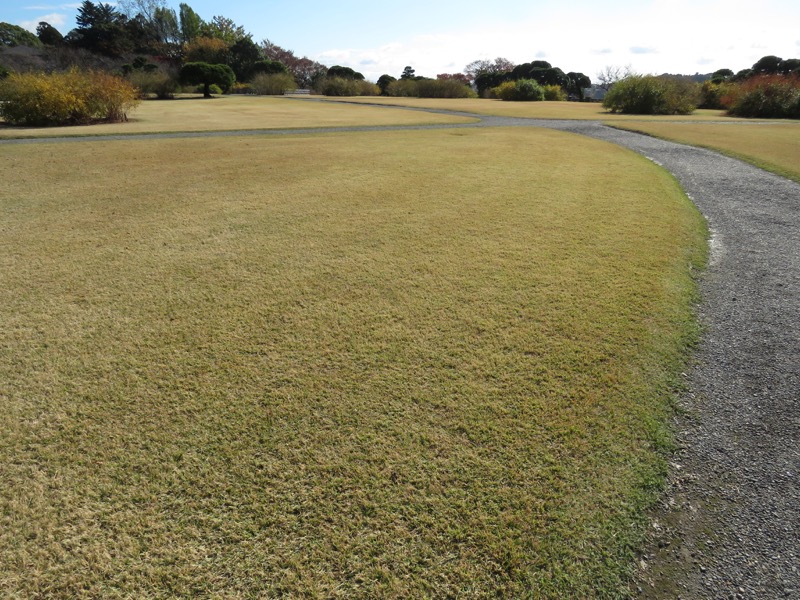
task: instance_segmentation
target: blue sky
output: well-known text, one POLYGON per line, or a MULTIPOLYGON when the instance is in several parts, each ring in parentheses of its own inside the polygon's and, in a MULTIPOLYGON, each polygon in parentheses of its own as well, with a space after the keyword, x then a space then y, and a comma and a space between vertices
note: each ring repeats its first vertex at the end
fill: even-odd
MULTIPOLYGON (((706 73, 722 68, 737 70, 751 66, 759 58, 770 53, 786 58, 800 58, 800 3, 796 0, 621 0, 589 1, 511 0, 443 2, 408 0, 402 3, 358 0, 309 0, 301 3, 259 0, 190 0, 186 1, 204 20, 220 14, 245 27, 257 43, 266 39, 328 65, 338 64, 356 69, 373 81, 385 72, 398 77, 405 65, 412 65, 418 74, 432 77, 441 72, 460 72, 471 60, 504 57, 518 63, 544 59, 566 71, 580 71, 592 78, 606 66, 629 67, 638 73, 706 73)), ((44 20, 65 33, 74 27, 79 1, 61 2, 49 0, 0 0, 0 20, 35 30, 37 22, 44 20)), ((180 0, 167 0, 168 6, 177 9, 180 0)))

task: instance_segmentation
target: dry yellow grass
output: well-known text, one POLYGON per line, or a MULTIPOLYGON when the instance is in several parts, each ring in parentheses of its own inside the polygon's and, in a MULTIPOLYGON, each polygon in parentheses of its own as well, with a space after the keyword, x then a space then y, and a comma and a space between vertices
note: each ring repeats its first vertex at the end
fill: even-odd
POLYGON ((729 121, 734 120, 717 110, 699 110, 689 116, 651 116, 611 114, 605 110, 600 103, 556 102, 506 102, 498 100, 476 99, 448 99, 381 97, 368 97, 366 98, 326 98, 332 102, 354 102, 366 104, 374 104, 460 111, 478 114, 530 118, 618 121, 630 121, 653 120, 670 122, 683 121, 729 121))
POLYGON ((28 137, 104 135, 161 132, 310 128, 348 126, 399 125, 470 122, 469 118, 371 107, 360 107, 344 104, 298 101, 291 98, 231 95, 218 97, 209 100, 194 96, 164 101, 145 101, 130 115, 128 123, 50 128, 24 128, 0 126, 0 137, 28 137))
POLYGON ((763 168, 800 182, 800 122, 782 121, 775 121, 767 123, 740 121, 723 124, 658 123, 654 122, 629 124, 615 123, 617 127, 628 129, 687 144, 713 149, 744 160, 763 168))
POLYGON ((703 257, 702 220, 672 178, 643 157, 595 140, 533 129, 462 130, 0 146, 0 404, 0 595, 8 597, 343 597, 611 597, 622 594, 648 506, 663 475, 671 385, 691 332, 692 267, 703 257))

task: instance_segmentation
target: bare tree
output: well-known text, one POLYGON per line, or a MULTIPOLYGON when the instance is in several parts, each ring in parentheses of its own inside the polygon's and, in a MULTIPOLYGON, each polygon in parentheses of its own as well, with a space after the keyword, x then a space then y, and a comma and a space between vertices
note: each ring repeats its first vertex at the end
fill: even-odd
POLYGON ((598 87, 607 91, 617 82, 633 74, 632 68, 628 65, 623 68, 618 66, 606 66, 604 69, 597 73, 596 79, 598 87))
POLYGON ((484 59, 474 61, 468 64, 463 71, 471 81, 475 81, 478 76, 485 73, 492 74, 502 73, 511 71, 516 66, 513 62, 505 58, 499 57, 493 61, 484 59))

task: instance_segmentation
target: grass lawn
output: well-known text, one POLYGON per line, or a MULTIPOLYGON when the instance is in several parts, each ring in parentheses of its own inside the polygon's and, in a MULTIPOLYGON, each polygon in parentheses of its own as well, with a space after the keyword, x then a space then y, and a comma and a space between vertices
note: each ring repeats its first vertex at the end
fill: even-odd
POLYGON ((340 98, 330 97, 326 101, 337 102, 376 104, 460 111, 478 114, 528 118, 618 121, 641 121, 654 120, 671 122, 676 121, 732 121, 720 110, 699 110, 688 116, 653 116, 613 114, 606 111, 600 103, 556 102, 551 101, 541 102, 509 102, 497 100, 477 99, 442 99, 420 98, 379 97, 340 98))
POLYGON ((800 182, 800 122, 784 121, 762 122, 748 122, 741 119, 730 123, 717 124, 661 123, 656 122, 614 123, 615 127, 633 130, 682 143, 709 148, 746 161, 761 168, 800 182))
POLYGON ((557 132, 526 129, 459 130, 0 146, 0 402, 0 589, 5 597, 318 597, 322 598, 523 597, 622 597, 646 518, 666 470, 672 390, 694 327, 692 270, 704 261, 705 231, 701 218, 670 176, 639 155, 599 141, 557 132))
POLYGON ((419 112, 403 111, 377 107, 356 107, 345 104, 294 101, 290 98, 276 97, 232 95, 205 99, 199 96, 183 96, 175 100, 147 100, 131 112, 127 123, 49 128, 27 128, 3 126, 0 120, 0 138, 103 135, 164 132, 264 129, 283 129, 352 126, 436 124, 441 123, 467 123, 472 121, 468 118, 419 112))

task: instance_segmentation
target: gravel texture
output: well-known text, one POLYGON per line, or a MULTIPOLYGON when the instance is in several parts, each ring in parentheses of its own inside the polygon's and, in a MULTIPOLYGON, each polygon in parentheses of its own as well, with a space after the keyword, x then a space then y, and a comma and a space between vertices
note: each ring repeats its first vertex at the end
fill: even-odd
MULTIPOLYGON (((702 301, 698 311, 705 330, 692 365, 685 375, 686 387, 682 400, 685 410, 674 422, 680 448, 672 464, 672 477, 661 510, 654 516, 651 542, 642 555, 634 593, 644 598, 706 598, 759 599, 800 598, 800 534, 798 473, 800 461, 800 185, 717 153, 616 129, 592 122, 483 117, 478 124, 384 127, 118 136, 123 139, 244 135, 274 135, 323 132, 509 126, 534 126, 552 128, 606 140, 637 151, 673 173, 708 221, 712 233, 710 262, 700 281, 702 301)), ((106 138, 59 138, 0 141, 4 143, 82 142, 110 139, 106 138)))
POLYGON ((710 262, 700 282, 702 301, 699 311, 705 333, 686 378, 687 388, 683 401, 687 413, 676 421, 680 451, 674 458, 671 485, 664 508, 654 522, 653 544, 641 561, 639 595, 648 598, 800 598, 800 489, 798 477, 800 465, 800 185, 717 153, 596 125, 571 122, 557 126, 626 146, 648 157, 673 173, 707 220, 712 234, 710 262))

